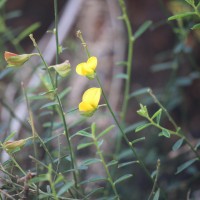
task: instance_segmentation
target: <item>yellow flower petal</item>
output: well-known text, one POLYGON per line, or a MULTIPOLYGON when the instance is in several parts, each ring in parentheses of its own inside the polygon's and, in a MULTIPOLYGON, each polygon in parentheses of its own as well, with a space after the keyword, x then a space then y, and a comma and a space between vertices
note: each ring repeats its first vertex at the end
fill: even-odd
POLYGON ((95 76, 95 71, 97 64, 97 58, 95 57, 91 57, 86 61, 88 62, 84 62, 77 65, 76 70, 77 74, 84 76, 85 76, 90 79, 93 79, 95 76))
POLYGON ((96 110, 98 107, 98 106, 100 99, 101 93, 101 89, 99 88, 91 88, 87 90, 86 90, 83 95, 82 100, 82 101, 79 105, 79 111, 80 111, 82 115, 88 116, 88 117, 93 115, 93 114, 96 110))
POLYGON ((95 109, 92 105, 87 102, 81 102, 79 105, 79 111, 84 112, 90 112, 95 110, 95 109))
POLYGON ((88 68, 92 69, 94 71, 96 69, 97 63, 97 58, 93 56, 94 57, 90 57, 87 61, 88 68))
POLYGON ((86 90, 84 94, 83 95, 82 100, 83 102, 87 102, 94 107, 97 107, 100 99, 101 93, 101 89, 99 88, 89 88, 91 89, 86 90))

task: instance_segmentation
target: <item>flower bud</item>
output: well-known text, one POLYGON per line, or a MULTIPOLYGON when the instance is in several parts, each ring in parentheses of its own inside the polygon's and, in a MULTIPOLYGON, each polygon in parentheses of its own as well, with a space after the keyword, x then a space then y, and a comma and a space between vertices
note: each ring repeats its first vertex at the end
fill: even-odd
POLYGON ((22 140, 14 141, 8 141, 3 144, 3 145, 7 151, 12 151, 16 149, 16 148, 20 148, 23 147, 26 142, 26 139, 20 139, 22 140))
POLYGON ((8 64, 9 67, 18 67, 22 65, 27 61, 31 58, 29 57, 35 56, 33 55, 38 55, 37 53, 29 54, 22 54, 20 55, 13 53, 5 51, 4 56, 5 59, 8 64))
POLYGON ((66 61, 60 64, 55 65, 51 66, 48 67, 50 68, 54 68, 58 74, 62 77, 66 77, 70 72, 71 70, 71 66, 68 60, 66 60, 66 61))

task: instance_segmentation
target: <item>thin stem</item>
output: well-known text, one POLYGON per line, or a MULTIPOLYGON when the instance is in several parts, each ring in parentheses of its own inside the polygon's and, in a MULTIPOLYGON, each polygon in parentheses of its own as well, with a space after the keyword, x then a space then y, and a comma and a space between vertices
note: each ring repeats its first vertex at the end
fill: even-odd
MULTIPOLYGON (((183 139, 191 149, 200 161, 200 156, 194 148, 192 144, 190 142, 186 137, 185 135, 180 134, 180 127, 178 127, 178 126, 172 117, 167 110, 161 103, 153 93, 151 89, 148 89, 148 92, 153 99, 156 104, 164 111, 170 122, 171 122, 175 129, 175 131, 168 130, 170 133, 175 135, 183 139)), ((166 129, 160 126, 160 125, 155 123, 150 117, 146 118, 156 127, 162 130, 166 129)))
POLYGON ((128 39, 128 51, 127 66, 127 70, 126 75, 127 73, 127 79, 124 80, 126 80, 125 83, 124 99, 123 101, 121 117, 123 123, 125 120, 125 119, 127 111, 129 99, 130 87, 131 79, 132 65, 133 45, 134 41, 133 34, 130 21, 128 17, 126 7, 124 1, 125 0, 119 0, 119 4, 122 10, 122 18, 124 21, 127 29, 128 39))
POLYGON ((52 194, 55 200, 59 200, 58 196, 57 195, 54 182, 56 182, 52 180, 52 167, 51 165, 48 169, 48 180, 50 184, 52 192, 52 194))
MULTIPOLYGON (((55 23, 55 29, 54 34, 55 32, 56 46, 56 64, 58 64, 59 60, 59 46, 58 31, 58 4, 57 0, 54 0, 54 7, 55 23)), ((56 72, 55 82, 55 86, 57 87, 58 81, 58 76, 56 72)))
MULTIPOLYGON (((30 125, 32 130, 33 142, 34 154, 37 159, 38 157, 38 153, 36 143, 36 133, 34 123, 32 112, 31 112, 29 103, 26 91, 25 90, 23 82, 22 82, 21 86, 22 84, 22 86, 26 101, 28 111, 29 115, 30 125)), ((39 193, 39 188, 38 184, 36 184, 36 187, 37 197, 39 193)), ((38 172, 38 166, 36 162, 35 166, 36 170, 36 174, 40 174, 38 172)))
POLYGON ((155 193, 156 188, 158 179, 160 167, 160 159, 157 160, 156 174, 153 186, 152 190, 148 199, 149 200, 152 198, 153 198, 153 197, 155 193))
POLYGON ((55 92, 55 96, 58 103, 58 105, 61 116, 63 122, 64 130, 67 142, 69 149, 71 160, 71 168, 74 169, 72 173, 73 173, 73 177, 75 182, 75 187, 78 188, 78 171, 77 167, 75 163, 75 158, 74 153, 72 147, 71 141, 70 140, 69 133, 67 125, 63 108, 61 101, 57 93, 52 76, 50 72, 47 64, 42 55, 34 38, 33 39, 33 35, 31 33, 30 37, 33 43, 33 44, 37 50, 45 66, 51 82, 52 87, 55 92))
POLYGON ((153 99, 156 104, 164 111, 169 120, 172 124, 174 127, 176 131, 180 130, 180 126, 179 128, 176 123, 171 116, 167 110, 161 103, 153 93, 151 89, 148 89, 148 92, 153 99))
POLYGON ((152 125, 163 131, 163 130, 167 130, 170 134, 178 136, 178 137, 183 139, 191 149, 195 155, 196 155, 199 160, 200 160, 200 156, 195 149, 188 139, 183 135, 176 131, 173 131, 165 128, 154 122, 150 117, 146 117, 152 125))
POLYGON ((77 33, 76 33, 78 38, 80 39, 85 50, 88 58, 90 58, 90 55, 87 44, 84 40, 82 36, 82 34, 80 30, 78 30, 77 33))
MULTIPOLYGON (((92 134, 94 143, 97 149, 97 153, 99 156, 101 160, 107 175, 108 180, 113 190, 113 191, 117 198, 117 200, 120 200, 120 198, 115 186, 114 182, 107 166, 103 155, 100 148, 99 149, 98 141, 95 134, 95 128, 93 129, 92 127, 92 134)), ((93 124, 94 126, 96 125, 94 124, 93 124)))
POLYGON ((121 134, 128 145, 131 149, 134 155, 138 161, 140 166, 141 166, 151 181, 153 182, 152 178, 149 172, 141 159, 140 159, 132 145, 131 141, 130 143, 126 135, 122 129, 114 113, 113 112, 111 107, 108 101, 102 86, 100 80, 96 74, 96 79, 102 91, 102 94, 109 110, 116 124, 119 129, 121 134))
POLYGON ((15 159, 11 154, 7 152, 9 155, 11 159, 16 166, 23 174, 24 175, 26 175, 25 171, 22 169, 15 159))

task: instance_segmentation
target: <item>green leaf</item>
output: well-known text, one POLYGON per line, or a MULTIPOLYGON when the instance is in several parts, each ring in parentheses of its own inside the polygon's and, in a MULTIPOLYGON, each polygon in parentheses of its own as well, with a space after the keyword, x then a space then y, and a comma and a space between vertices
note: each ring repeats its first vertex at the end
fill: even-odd
POLYGON ((42 109, 54 106, 58 105, 58 103, 56 102, 50 102, 40 107, 40 109, 42 109))
POLYGON ((150 124, 152 123, 148 123, 140 125, 135 129, 135 132, 138 132, 152 125, 150 124))
POLYGON ((101 159, 93 158, 89 159, 88 159, 81 163, 81 165, 87 165, 85 166, 90 165, 96 163, 101 162, 101 159))
POLYGON ((144 22, 138 29, 135 33, 134 36, 135 41, 138 37, 139 37, 152 25, 152 21, 149 20, 149 21, 144 22))
POLYGON ((113 160, 106 164, 107 166, 108 167, 113 166, 111 165, 115 165, 119 162, 117 160, 113 160))
POLYGON ((46 174, 41 174, 29 180, 29 184, 43 182, 44 181, 48 181, 49 179, 48 180, 48 175, 46 174))
POLYGON ((8 135, 4 141, 5 142, 9 141, 11 139, 15 136, 16 132, 13 132, 9 135, 8 135))
POLYGON ((89 142, 91 143, 84 143, 80 144, 77 146, 77 150, 83 149, 89 146, 93 145, 93 142, 89 142))
POLYGON ((104 140, 101 140, 97 142, 98 147, 101 148, 99 147, 103 144, 104 140))
POLYGON ((98 176, 94 177, 93 177, 87 180, 81 182, 80 185, 87 183, 89 183, 94 182, 108 180, 104 177, 98 176))
POLYGON ((198 158, 194 158, 194 159, 188 161, 184 163, 177 168, 177 170, 175 174, 177 174, 188 168, 190 166, 195 162, 199 159, 198 158))
POLYGON ((91 125, 92 136, 93 134, 95 137, 96 129, 96 125, 97 124, 93 123, 91 125))
POLYGON ((184 13, 178 14, 170 17, 169 16, 168 21, 180 19, 194 15, 195 15, 195 12, 186 12, 184 13))
POLYGON ((162 111, 162 109, 159 109, 158 111, 154 113, 155 114, 151 117, 152 121, 155 117, 156 119, 158 115, 159 116, 159 120, 160 119, 162 111))
POLYGON ((141 141, 143 141, 147 138, 143 137, 142 137, 137 139, 136 139, 131 142, 133 144, 135 144, 141 141))
POLYGON ((69 192, 68 191, 74 184, 75 183, 71 182, 69 180, 62 186, 64 187, 61 187, 57 194, 59 196, 65 193, 65 192, 69 192))
POLYGON ((115 77, 115 78, 128 79, 128 75, 123 73, 119 73, 121 74, 117 74, 115 77))
POLYGON ((43 142, 46 143, 50 142, 51 141, 56 138, 57 138, 65 133, 60 133, 62 134, 56 134, 50 137, 44 139, 43 142))
POLYGON ((82 130, 78 132, 74 135, 85 136, 83 137, 93 138, 92 134, 82 130))
POLYGON ((160 132, 159 136, 163 136, 167 138, 171 138, 169 137, 171 136, 169 131, 167 129, 163 129, 161 133, 160 132))
POLYGON ((125 175, 124 175, 117 179, 114 183, 115 184, 117 184, 128 179, 134 175, 130 174, 127 174, 125 175))
POLYGON ((102 137, 111 131, 115 126, 116 125, 112 125, 110 126, 103 131, 97 136, 97 140, 101 137, 102 137))
POLYGON ((62 174, 58 174, 58 175, 55 181, 54 182, 55 185, 59 183, 64 180, 64 178, 62 174))
POLYGON ((178 140, 177 140, 175 144, 172 146, 172 150, 175 151, 179 149, 183 143, 184 139, 182 138, 178 140))
POLYGON ((42 96, 50 94, 55 93, 55 90, 50 90, 46 92, 39 93, 40 96, 42 96))
POLYGON ((118 66, 127 66, 128 62, 127 64, 127 61, 120 61, 115 64, 118 66))
POLYGON ((8 0, 1 0, 0 3, 0 8, 2 8, 6 2, 8 0))
POLYGON ((151 70, 154 72, 156 72, 172 69, 176 69, 177 67, 177 63, 173 61, 169 61, 171 62, 167 62, 155 64, 151 66, 151 70))
POLYGON ((59 128, 62 128, 63 126, 64 125, 60 122, 55 122, 52 124, 51 122, 47 122, 42 125, 45 129, 46 128, 52 127, 52 129, 55 130, 59 128), (54 126, 52 126, 52 125, 53 125, 54 126))
POLYGON ((22 40, 30 34, 32 33, 40 27, 40 23, 38 22, 35 23, 31 25, 23 31, 16 37, 18 38, 15 38, 13 42, 14 42, 15 45, 19 44, 22 40))
POLYGON ((71 87, 69 87, 65 89, 59 94, 58 95, 60 99, 64 98, 68 93, 69 95, 70 90, 71 92, 71 87))
POLYGON ((143 88, 136 91, 130 94, 129 95, 129 99, 133 97, 134 97, 148 93, 148 91, 151 89, 147 87, 145 88, 143 88))
POLYGON ((190 29, 195 30, 200 29, 200 23, 196 24, 190 29))
POLYGON ((118 166, 118 168, 119 168, 131 165, 132 164, 136 164, 134 163, 138 164, 138 161, 131 161, 129 162, 120 163, 118 166))
POLYGON ((153 198, 153 200, 159 200, 160 193, 160 189, 158 188, 153 198))
POLYGON ((200 146, 200 142, 198 142, 195 147, 194 149, 197 150, 200 146))
POLYGON ((84 198, 85 199, 90 199, 92 198, 88 198, 98 191, 99 192, 101 190, 105 190, 105 188, 103 187, 98 187, 100 188, 92 189, 92 191, 87 194, 84 198))
POLYGON ((135 131, 135 130, 138 126, 143 125, 147 123, 146 121, 139 121, 141 122, 137 122, 129 126, 124 130, 125 134, 129 133, 133 131, 135 131))
MULTIPOLYGON (((161 111, 156 117, 156 122, 159 126, 160 122, 162 113, 161 111)), ((160 110, 162 111, 162 109, 160 110)))

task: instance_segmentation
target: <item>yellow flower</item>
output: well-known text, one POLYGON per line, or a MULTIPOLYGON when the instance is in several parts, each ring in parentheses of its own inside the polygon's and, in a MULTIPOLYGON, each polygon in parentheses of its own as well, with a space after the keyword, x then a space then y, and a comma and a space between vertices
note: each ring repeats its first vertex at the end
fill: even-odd
POLYGON ((48 67, 50 68, 54 68, 61 77, 65 77, 70 73, 71 69, 71 68, 70 64, 68 60, 66 60, 66 61, 60 64, 55 65, 51 66, 48 67))
POLYGON ((79 105, 79 111, 80 111, 82 115, 87 116, 89 117, 93 115, 96 110, 97 110, 100 99, 101 93, 101 89, 99 88, 91 88, 87 90, 86 90, 83 95, 82 97, 82 101, 79 105))
POLYGON ((18 67, 22 65, 27 61, 31 58, 30 57, 34 56, 35 55, 40 55, 36 53, 28 54, 22 54, 20 55, 13 53, 5 51, 4 56, 5 59, 8 64, 9 67, 18 67))
POLYGON ((95 57, 91 57, 86 61, 88 62, 84 62, 77 65, 76 70, 77 74, 82 75, 80 76, 85 76, 89 79, 94 79, 95 77, 95 73, 96 75, 95 71, 97 64, 97 58, 95 57))
POLYGON ((14 141, 8 141, 3 144, 3 145, 8 152, 10 152, 16 149, 17 148, 22 148, 26 142, 26 139, 20 139, 22 140, 14 141))

